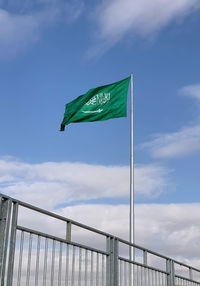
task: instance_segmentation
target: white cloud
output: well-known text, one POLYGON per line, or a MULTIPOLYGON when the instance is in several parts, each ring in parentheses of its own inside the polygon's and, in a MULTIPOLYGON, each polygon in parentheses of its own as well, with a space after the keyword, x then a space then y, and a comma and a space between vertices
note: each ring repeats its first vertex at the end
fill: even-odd
MULTIPOLYGON (((141 144, 141 148, 146 148, 150 151, 152 156, 156 158, 168 158, 179 157, 189 155, 194 153, 200 151, 200 125, 197 124, 189 127, 186 126, 175 132, 163 134, 154 135, 154 139, 148 142, 141 144)), ((196 99, 199 104, 200 96, 200 84, 190 85, 184 87, 179 90, 179 94, 196 99)))
POLYGON ((26 15, 22 16, 18 15, 12 15, 6 11, 2 9, 0 9, 0 47, 1 45, 0 51, 5 50, 8 48, 12 49, 14 53, 19 49, 23 47, 24 47, 31 42, 35 42, 37 39, 37 33, 39 26, 39 22, 37 21, 37 17, 35 17, 31 15, 26 15))
POLYGON ((149 142, 141 144, 141 148, 145 148, 149 149, 153 157, 158 158, 168 158, 179 157, 189 155, 196 152, 200 150, 200 124, 195 126, 182 128, 181 130, 173 133, 161 134, 155 135, 153 140, 149 142))
POLYGON ((134 0, 136 1, 128 0, 113 0, 109 1, 102 1, 95 14, 94 18, 97 23, 98 29, 97 37, 98 39, 98 46, 93 49, 92 53, 107 49, 120 40, 127 34, 145 36, 154 34, 172 22, 177 21, 200 8, 200 4, 198 0, 154 0, 150 1, 146 0, 134 0))
POLYGON ((194 85, 190 85, 186 86, 181 89, 180 90, 180 94, 191 97, 195 99, 200 100, 200 84, 196 84, 194 85))
MULTIPOLYGON (((28 201, 46 208, 54 208, 60 204, 83 200, 86 201, 91 199, 129 197, 129 166, 112 166, 92 165, 81 163, 75 163, 63 162, 59 163, 53 162, 49 162, 38 164, 30 164, 10 159, 0 159, 0 191, 11 196, 28 201)), ((135 165, 135 186, 136 194, 148 197, 156 196, 167 190, 167 186, 172 185, 169 181, 169 170, 157 165, 135 165)))
POLYGON ((40 37, 43 30, 56 22, 56 20, 62 20, 67 23, 70 23, 74 21, 79 17, 82 12, 84 8, 83 2, 80 0, 74 1, 70 1, 66 3, 62 0, 54 1, 42 1, 39 0, 35 1, 19 1, 21 2, 9 1, 0 3, 0 54, 1 58, 8 56, 14 55, 20 51, 24 49, 31 44, 35 43, 40 37))

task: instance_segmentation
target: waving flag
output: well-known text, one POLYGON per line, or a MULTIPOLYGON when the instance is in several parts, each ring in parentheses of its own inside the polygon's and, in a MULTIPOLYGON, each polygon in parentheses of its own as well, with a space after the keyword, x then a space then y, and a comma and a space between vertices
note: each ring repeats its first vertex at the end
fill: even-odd
POLYGON ((63 122, 62 120, 60 131, 64 131, 66 125, 73 122, 88 122, 108 120, 108 119, 122 117, 126 117, 127 113, 127 94, 130 80, 130 76, 120 81, 107 85, 91 89, 86 93, 80 96, 66 105, 63 122))

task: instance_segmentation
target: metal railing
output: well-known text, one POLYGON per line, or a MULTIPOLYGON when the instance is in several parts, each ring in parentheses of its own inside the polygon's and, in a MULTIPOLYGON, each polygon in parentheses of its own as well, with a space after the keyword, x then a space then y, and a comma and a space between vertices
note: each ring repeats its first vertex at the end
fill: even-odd
POLYGON ((1 194, 0 195, 0 286, 36 286, 40 285, 45 286, 63 285, 74 286, 195 286, 200 285, 200 270, 150 250, 134 244, 109 234, 79 223, 54 213, 49 212, 1 194), (129 253, 134 249, 134 260, 129 260, 129 253))

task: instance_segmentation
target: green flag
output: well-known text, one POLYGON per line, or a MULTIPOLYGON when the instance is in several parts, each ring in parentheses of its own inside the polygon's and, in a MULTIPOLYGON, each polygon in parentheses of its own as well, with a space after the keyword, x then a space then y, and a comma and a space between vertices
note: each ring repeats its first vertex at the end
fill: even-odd
POLYGON ((127 94, 130 80, 130 76, 120 81, 107 85, 91 89, 86 93, 80 96, 66 105, 63 122, 62 120, 60 131, 64 131, 66 125, 73 122, 84 122, 101 121, 113 118, 126 117, 127 113, 126 109, 127 101, 127 94))

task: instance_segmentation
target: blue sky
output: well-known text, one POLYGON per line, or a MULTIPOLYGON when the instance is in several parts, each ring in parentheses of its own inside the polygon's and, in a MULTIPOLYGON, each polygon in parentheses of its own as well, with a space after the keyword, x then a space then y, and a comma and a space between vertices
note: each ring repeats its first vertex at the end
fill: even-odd
MULTIPOLYGON (((130 99, 128 99, 128 117, 93 123, 70 124, 63 133, 59 131, 64 111, 65 104, 93 87, 111 83, 127 77, 132 71, 134 75, 134 130, 136 203, 142 207, 138 210, 138 220, 143 227, 138 225, 138 242, 149 244, 142 235, 147 223, 142 220, 141 209, 145 207, 155 224, 153 208, 170 209, 173 205, 180 214, 185 210, 185 203, 189 210, 194 202, 197 210, 200 203, 199 180, 200 138, 200 36, 200 4, 198 0, 171 1, 121 0, 99 1, 88 1, 80 0, 72 1, 54 0, 20 1, 0 0, 0 153, 0 188, 1 192, 53 210, 74 205, 74 210, 69 213, 76 218, 78 207, 95 207, 97 203, 101 209, 105 204, 112 213, 113 207, 123 207, 125 220, 128 211, 129 189, 130 131, 130 99)), ((191 238, 194 246, 199 239, 199 234, 191 238)), ((83 215, 83 222, 90 223, 89 218, 83 215)), ((174 224, 181 226, 174 214, 174 224)), ((155 236, 153 225, 149 232, 155 236)), ((169 211, 166 221, 172 219, 169 211)), ((100 222, 96 227, 103 227, 100 222)), ((119 230, 112 230, 118 234, 119 230)), ((63 212, 68 216, 68 211, 63 212)))

